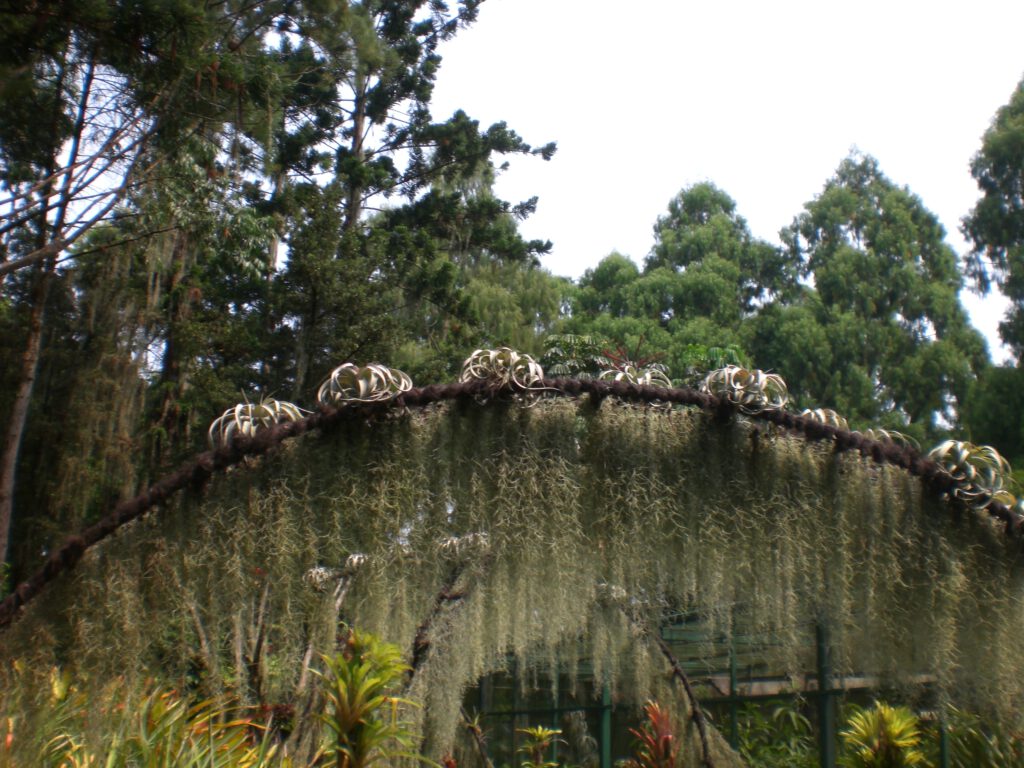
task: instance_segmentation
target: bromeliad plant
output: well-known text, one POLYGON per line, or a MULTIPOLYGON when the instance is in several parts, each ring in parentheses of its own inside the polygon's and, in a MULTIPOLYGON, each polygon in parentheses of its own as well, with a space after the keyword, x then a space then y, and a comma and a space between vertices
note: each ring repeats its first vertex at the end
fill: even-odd
POLYGON ((238 435, 250 437, 262 430, 287 421, 297 421, 303 418, 303 409, 290 402, 263 397, 256 403, 250 403, 243 394, 243 402, 227 410, 210 425, 208 435, 211 446, 216 448, 228 445, 238 435))
POLYGON ((325 768, 363 768, 380 761, 388 762, 396 758, 423 759, 409 749, 414 741, 414 733, 400 718, 402 708, 411 703, 392 694, 409 668, 404 662, 398 646, 378 640, 375 636, 352 630, 342 652, 331 658, 325 658, 326 668, 321 674, 328 711, 319 717, 329 730, 329 737, 324 750, 324 760, 317 763, 325 768))
POLYGON ((521 764, 521 768, 558 768, 559 762, 546 760, 545 754, 554 743, 561 741, 558 737, 562 734, 560 729, 551 729, 541 726, 517 729, 517 733, 523 734, 526 738, 523 744, 516 750, 527 758, 521 764))
POLYGON ((412 379, 402 371, 376 363, 361 367, 349 362, 335 368, 318 389, 317 400, 324 405, 337 405, 348 402, 366 403, 385 402, 412 388, 412 379))
POLYGON ((721 397, 733 403, 744 413, 752 415, 767 411, 784 409, 789 399, 787 386, 782 378, 776 374, 766 373, 757 369, 749 369, 731 365, 710 372, 701 385, 701 391, 721 397))
POLYGON ((925 757, 920 748, 921 739, 918 718, 906 707, 893 707, 878 701, 871 709, 855 711, 840 734, 845 751, 840 763, 846 768, 899 768, 925 764, 925 757))

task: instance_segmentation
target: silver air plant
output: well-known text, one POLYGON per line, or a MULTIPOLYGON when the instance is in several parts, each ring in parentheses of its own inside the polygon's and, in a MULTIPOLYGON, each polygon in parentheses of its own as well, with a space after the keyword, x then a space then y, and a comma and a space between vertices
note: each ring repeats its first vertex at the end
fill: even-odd
POLYGON ((920 450, 920 445, 913 437, 892 429, 885 429, 876 427, 857 432, 869 439, 881 442, 888 442, 905 447, 913 448, 915 450, 920 450))
POLYGON ((503 347, 496 349, 477 349, 464 362, 459 380, 464 383, 480 381, 487 382, 497 389, 518 392, 536 391, 543 388, 543 369, 532 357, 507 347, 503 347))
POLYGON ((784 408, 788 401, 788 389, 783 379, 776 374, 766 373, 757 369, 748 369, 733 365, 728 365, 709 373, 700 386, 702 392, 721 397, 736 405, 742 412, 751 415, 784 408))
POLYGON ((325 592, 328 587, 342 579, 351 577, 367 562, 368 556, 361 553, 353 553, 347 557, 343 566, 339 568, 331 568, 320 565, 308 569, 303 575, 303 581, 317 592, 325 592))
POLYGON ((483 555, 490 551, 490 544, 487 532, 473 532, 458 536, 449 536, 438 543, 438 553, 444 557, 455 559, 462 559, 470 555, 483 555))
POLYGON ((806 409, 802 411, 801 416, 807 417, 823 424, 829 426, 842 430, 849 430, 848 420, 832 409, 824 408, 818 409, 806 409))
POLYGON ((327 405, 337 405, 349 402, 366 403, 385 402, 412 388, 411 378, 402 371, 376 363, 360 367, 349 361, 333 370, 327 380, 322 383, 318 391, 317 398, 320 403, 327 405))
POLYGON ((1016 501, 1005 489, 1005 481, 1012 471, 1007 461, 992 446, 979 446, 965 441, 946 440, 931 450, 927 456, 940 465, 945 472, 958 484, 952 495, 980 509, 985 507, 995 499, 1012 506, 1016 501))
POLYGON ((297 421, 303 418, 303 409, 290 402, 263 397, 256 403, 249 403, 242 393, 244 401, 227 410, 210 425, 208 432, 209 443, 215 448, 228 445, 238 435, 251 437, 261 430, 270 428, 279 423, 290 421, 297 421))
POLYGON ((652 386, 671 387, 672 383, 663 365, 653 364, 645 367, 639 368, 631 363, 627 363, 621 367, 603 370, 598 377, 600 380, 621 381, 644 386, 652 386))

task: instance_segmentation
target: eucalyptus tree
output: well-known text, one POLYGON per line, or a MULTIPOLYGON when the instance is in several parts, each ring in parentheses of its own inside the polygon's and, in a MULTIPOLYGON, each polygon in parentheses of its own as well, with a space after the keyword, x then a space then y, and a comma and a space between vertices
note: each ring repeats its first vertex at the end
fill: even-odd
POLYGON ((1008 103, 999 109, 984 136, 981 149, 972 161, 971 170, 982 194, 971 213, 963 221, 963 233, 972 241, 972 247, 967 260, 967 270, 980 290, 986 293, 994 282, 1010 300, 1011 305, 1007 316, 999 328, 1001 336, 1019 358, 1024 347, 1024 80, 1015 89, 1008 103))
MULTIPOLYGON (((797 265, 790 254, 767 242, 753 237, 744 218, 737 213, 735 201, 725 192, 710 182, 702 182, 683 189, 669 203, 667 214, 658 218, 654 228, 655 243, 645 262, 645 272, 649 273, 660 267, 667 267, 682 275, 693 269, 721 273, 723 279, 732 283, 737 311, 745 315, 751 314, 764 302, 775 297, 789 295, 797 285, 797 265)), ((683 296, 682 306, 676 310, 685 312, 687 296, 683 296)))
MULTIPOLYGON (((942 421, 955 424, 972 379, 987 364, 987 352, 981 335, 971 326, 957 295, 963 283, 956 254, 945 242, 945 233, 937 219, 909 189, 897 186, 883 174, 874 158, 854 155, 844 160, 822 191, 781 234, 791 256, 800 260, 804 276, 813 280, 814 292, 806 291, 799 316, 790 314, 787 329, 802 336, 788 344, 793 355, 771 361, 795 390, 805 392, 820 405, 842 406, 850 419, 883 420, 898 425, 915 424, 925 431, 937 429, 942 421), (806 367, 807 349, 824 348, 820 332, 811 347, 800 328, 806 329, 813 316, 824 330, 831 354, 821 359, 823 370, 802 380, 795 370, 806 367)), ((768 333, 768 324, 788 316, 766 316, 756 331, 762 340, 768 333)))

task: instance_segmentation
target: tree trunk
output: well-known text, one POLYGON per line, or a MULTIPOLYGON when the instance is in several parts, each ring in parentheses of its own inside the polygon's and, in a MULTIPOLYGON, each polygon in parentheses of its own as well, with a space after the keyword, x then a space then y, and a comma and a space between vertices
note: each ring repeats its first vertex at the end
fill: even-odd
POLYGON ((54 263, 50 259, 45 265, 37 268, 32 293, 32 306, 29 321, 29 331, 21 362, 21 378, 14 401, 3 445, 3 453, 0 459, 0 564, 6 562, 13 519, 13 503, 16 469, 39 364, 46 298, 48 294, 54 263))
MULTIPOLYGON (((0 458, 0 564, 5 563, 10 546, 16 471, 39 366, 46 305, 59 248, 37 265, 30 298, 29 330, 21 362, 21 377, 13 404, 0 458)), ((73 187, 74 173, 70 170, 65 175, 59 189, 55 189, 54 179, 63 142, 59 140, 57 127, 62 107, 63 94, 69 72, 68 56, 75 56, 69 41, 57 80, 54 96, 51 134, 54 140, 46 172, 47 182, 42 186, 40 211, 37 220, 37 250, 59 243, 62 237, 73 187), (55 211, 52 225, 47 215, 50 209, 55 211), (50 205, 53 195, 57 196, 54 206, 50 205)), ((73 168, 77 161, 86 121, 86 115, 94 74, 94 62, 91 57, 85 64, 69 151, 68 167, 73 168)))

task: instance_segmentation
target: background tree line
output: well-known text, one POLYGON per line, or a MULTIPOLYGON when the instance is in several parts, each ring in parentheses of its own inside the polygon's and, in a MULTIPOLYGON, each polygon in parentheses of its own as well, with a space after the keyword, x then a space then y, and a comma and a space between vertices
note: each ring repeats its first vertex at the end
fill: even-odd
POLYGON ((849 156, 773 244, 753 237, 728 193, 707 182, 683 189, 655 223, 651 250, 642 265, 612 253, 574 283, 537 266, 552 244, 521 238, 516 223, 533 211, 537 200, 503 201, 492 192, 496 173, 515 154, 554 155, 554 144, 533 147, 502 122, 485 128, 466 113, 435 117, 429 108, 441 43, 473 23, 483 0, 273 0, 255 3, 42 0, 34 4, 0 3, 0 420, 0 552, 18 573, 37 562, 40 551, 202 447, 208 422, 241 397, 267 393, 308 405, 325 373, 344 360, 387 362, 426 382, 453 378, 464 355, 477 346, 506 344, 539 355, 551 333, 592 337, 597 352, 659 358, 677 381, 690 384, 713 359, 735 359, 782 374, 801 406, 836 408, 856 427, 891 426, 926 440, 952 430, 997 447, 1012 459, 1024 457, 1019 369, 993 367, 957 296, 966 276, 982 291, 998 284, 1013 302, 1001 335, 1018 356, 1024 343, 1024 256, 1024 90, 997 114, 972 168, 983 196, 963 223, 974 249, 961 262, 936 219, 910 190, 889 180, 871 157, 849 156))

